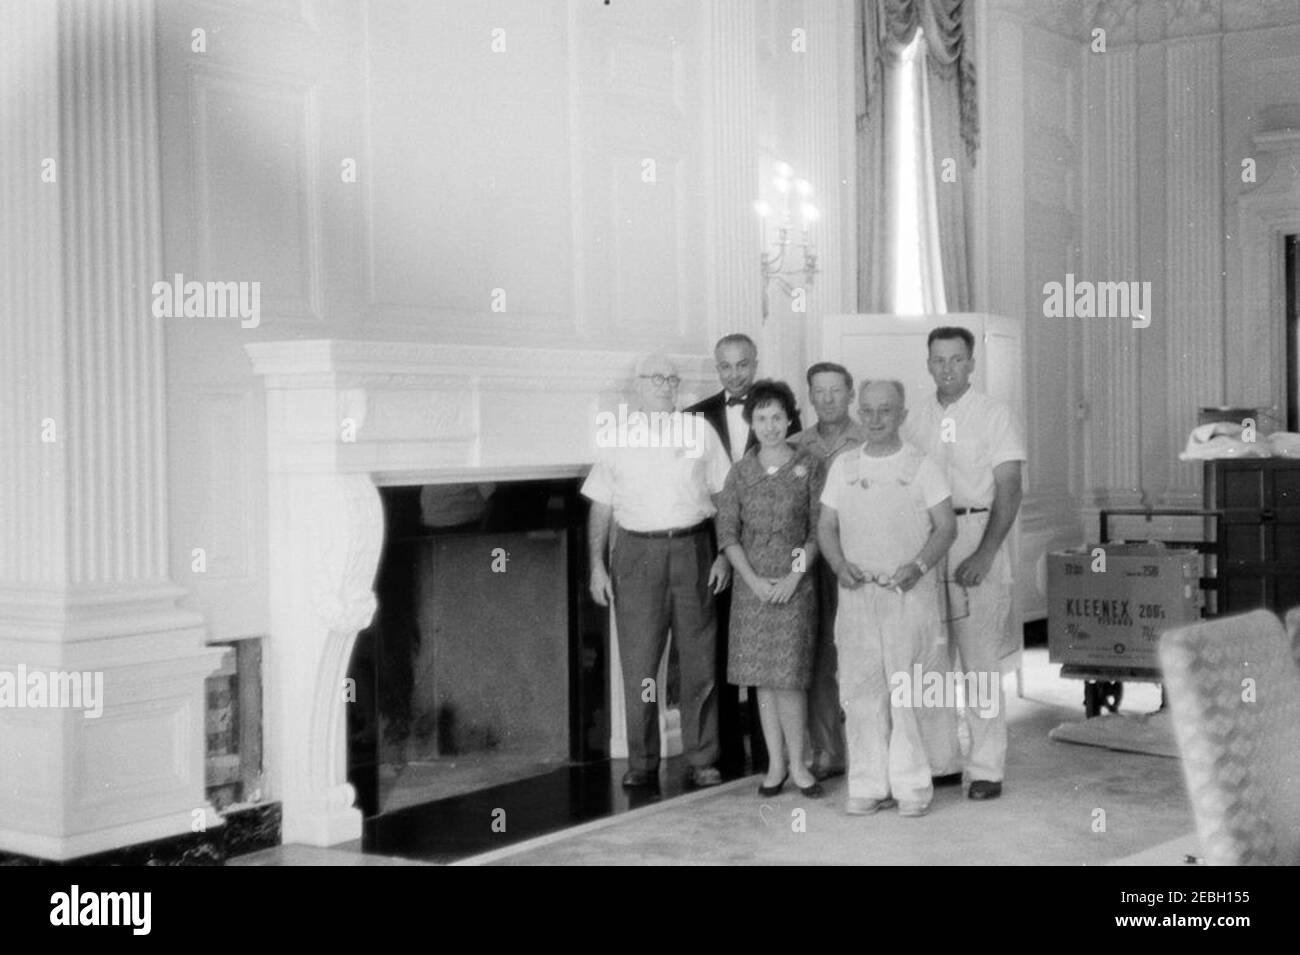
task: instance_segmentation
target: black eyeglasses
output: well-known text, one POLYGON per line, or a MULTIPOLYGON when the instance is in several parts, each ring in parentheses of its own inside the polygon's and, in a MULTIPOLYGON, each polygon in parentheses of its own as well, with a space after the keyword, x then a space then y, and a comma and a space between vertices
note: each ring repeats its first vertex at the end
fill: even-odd
POLYGON ((675 388, 679 386, 681 379, 675 375, 666 376, 661 374, 654 374, 652 375, 639 375, 638 377, 644 379, 649 379, 655 387, 659 387, 667 383, 670 387, 675 388))

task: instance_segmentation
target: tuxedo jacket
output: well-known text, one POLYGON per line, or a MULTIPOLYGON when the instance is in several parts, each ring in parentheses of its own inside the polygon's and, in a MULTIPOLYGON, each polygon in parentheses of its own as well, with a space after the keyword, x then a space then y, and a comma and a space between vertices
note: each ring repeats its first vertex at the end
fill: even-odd
MULTIPOLYGON (((689 413, 701 413, 717 433, 731 461, 730 439, 726 420, 726 389, 685 409, 689 413)), ((788 428, 787 437, 797 433, 802 429, 797 410, 788 428)), ((747 443, 743 451, 747 451, 759 443, 751 427, 748 432, 747 443)))

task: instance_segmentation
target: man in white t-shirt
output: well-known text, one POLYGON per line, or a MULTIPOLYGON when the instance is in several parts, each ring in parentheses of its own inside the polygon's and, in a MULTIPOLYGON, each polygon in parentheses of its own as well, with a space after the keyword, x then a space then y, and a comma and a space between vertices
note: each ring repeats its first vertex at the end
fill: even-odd
POLYGON ((901 440, 898 429, 906 416, 904 387, 897 381, 866 381, 860 389, 860 418, 867 442, 834 458, 824 484, 818 543, 841 584, 834 633, 848 754, 848 814, 865 816, 898 801, 900 815, 919 816, 927 813, 934 788, 918 720, 917 699, 892 692, 901 679, 911 685, 915 665, 934 658, 934 646, 944 639, 934 570, 957 535, 948 486, 940 469, 921 450, 901 440))
MULTIPOLYGON (((977 710, 967 702, 970 749, 966 764, 970 799, 990 799, 1001 795, 1007 749, 1007 732, 1001 685, 1001 664, 1011 608, 1012 569, 1005 542, 1021 503, 1021 467, 1026 458, 1024 441, 1008 406, 969 387, 975 365, 973 333, 963 327, 935 328, 928 337, 928 367, 937 389, 915 408, 902 433, 942 466, 951 488, 959 535, 948 558, 950 587, 964 589, 969 614, 951 622, 948 650, 959 653, 961 670, 989 686, 996 697, 977 710)), ((960 782, 961 758, 955 709, 924 710, 921 725, 936 781, 946 777, 960 782)))
POLYGON ((712 519, 731 464, 715 431, 702 417, 674 411, 680 380, 670 359, 654 354, 638 361, 639 425, 651 420, 657 425, 634 440, 637 427, 629 427, 626 437, 598 450, 595 463, 581 490, 591 501, 588 532, 592 598, 603 607, 613 599, 624 687, 629 768, 622 781, 626 789, 657 785, 660 754, 657 701, 662 691, 647 693, 658 672, 670 631, 678 651, 681 673, 680 700, 683 751, 691 768, 686 781, 696 786, 719 785, 718 696, 715 672, 716 634, 716 595, 730 583, 730 564, 714 550, 712 519), (612 520, 617 527, 608 569, 605 561, 612 520))

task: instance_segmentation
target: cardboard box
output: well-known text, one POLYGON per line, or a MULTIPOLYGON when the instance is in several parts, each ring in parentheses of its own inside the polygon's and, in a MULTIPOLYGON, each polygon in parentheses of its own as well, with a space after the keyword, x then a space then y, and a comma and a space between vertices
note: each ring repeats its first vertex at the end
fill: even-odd
POLYGON ((1087 666, 1157 668, 1158 637, 1164 630, 1199 620, 1203 597, 1198 585, 1200 559, 1196 550, 1172 549, 1156 543, 1127 544, 1113 543, 1048 554, 1049 661, 1087 666))

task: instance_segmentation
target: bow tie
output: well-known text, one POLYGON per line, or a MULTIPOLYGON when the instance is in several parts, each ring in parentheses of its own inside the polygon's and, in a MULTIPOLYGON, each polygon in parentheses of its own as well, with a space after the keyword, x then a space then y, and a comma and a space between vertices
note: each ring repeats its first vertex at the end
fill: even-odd
POLYGON ((726 403, 728 407, 739 405, 743 405, 746 399, 745 395, 740 397, 728 397, 726 403))

